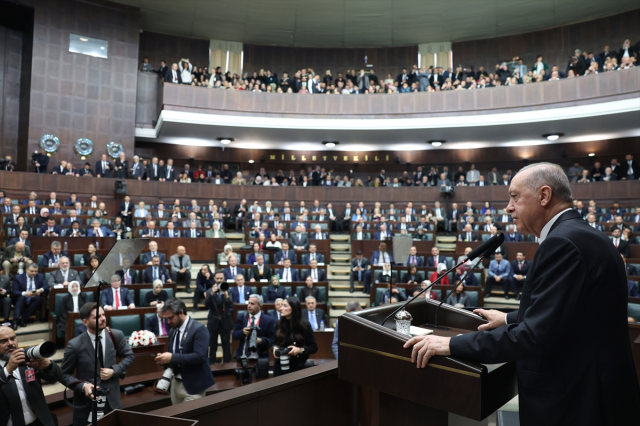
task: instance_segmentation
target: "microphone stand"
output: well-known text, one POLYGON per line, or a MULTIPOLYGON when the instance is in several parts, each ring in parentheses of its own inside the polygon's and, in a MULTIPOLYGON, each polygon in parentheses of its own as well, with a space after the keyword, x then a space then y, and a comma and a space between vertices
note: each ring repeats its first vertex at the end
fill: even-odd
MULTIPOLYGON (((438 329, 438 312, 440 308, 448 296, 449 296, 456 290, 459 284, 454 283, 454 289, 450 290, 448 295, 445 292, 445 297, 443 297, 436 309, 435 314, 434 324, 434 328, 438 329)), ((472 266, 463 276, 459 281, 464 283, 466 279, 470 274, 484 258, 485 254, 481 255, 478 259, 472 266)))
POLYGON ((383 326, 387 320, 406 307, 410 303, 431 288, 440 281, 452 271, 456 269, 467 261, 466 261, 461 262, 450 269, 443 274, 432 283, 426 287, 419 293, 414 297, 408 300, 383 320, 381 324, 383 326))
POLYGON ((93 426, 97 425, 98 419, 98 376, 98 364, 99 360, 98 349, 99 348, 98 341, 98 326, 99 316, 100 302, 99 304, 100 296, 100 291, 101 287, 106 287, 110 285, 106 282, 101 279, 96 286, 96 292, 95 296, 96 306, 96 323, 95 328, 96 334, 96 338, 94 362, 94 387, 92 401, 91 400, 92 408, 92 424, 93 426))

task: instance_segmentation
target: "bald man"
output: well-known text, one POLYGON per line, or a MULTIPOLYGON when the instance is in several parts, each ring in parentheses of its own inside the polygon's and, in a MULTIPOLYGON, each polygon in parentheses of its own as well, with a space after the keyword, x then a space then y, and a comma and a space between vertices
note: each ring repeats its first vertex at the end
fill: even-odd
POLYGON ((506 210, 521 233, 536 235, 540 240, 540 246, 530 268, 524 286, 519 310, 506 315, 498 311, 479 309, 473 312, 482 314, 489 322, 478 327, 480 331, 450 338, 436 336, 416 337, 406 342, 405 348, 413 346, 412 361, 420 368, 425 367, 430 357, 436 355, 460 357, 488 364, 516 361, 521 425, 619 425, 636 424, 640 416, 640 393, 629 340, 627 320, 627 289, 624 265, 617 251, 605 234, 589 226, 572 207, 571 189, 567 176, 559 166, 548 163, 539 163, 522 168, 509 185, 509 204, 506 210))

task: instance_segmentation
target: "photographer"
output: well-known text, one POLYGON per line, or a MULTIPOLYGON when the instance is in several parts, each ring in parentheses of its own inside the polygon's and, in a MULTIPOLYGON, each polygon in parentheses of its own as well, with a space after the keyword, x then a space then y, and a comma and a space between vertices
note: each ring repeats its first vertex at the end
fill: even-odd
POLYGON ((49 162, 49 156, 47 156, 44 150, 40 149, 39 151, 35 152, 32 156, 32 163, 34 167, 36 173, 42 173, 47 174, 47 169, 49 162))
POLYGON ((302 319, 301 306, 299 300, 295 297, 289 297, 283 303, 281 310, 281 318, 276 327, 276 337, 273 352, 276 359, 274 366, 274 377, 303 369, 310 355, 316 353, 318 349, 311 326, 307 321, 302 319))
POLYGON ((209 364, 215 364, 218 344, 218 336, 220 336, 223 350, 223 363, 231 362, 230 336, 233 325, 233 321, 232 317, 233 311, 233 302, 228 292, 229 288, 227 283, 224 291, 220 288, 224 283, 224 275, 223 271, 219 269, 214 273, 214 283, 209 291, 204 293, 206 294, 205 306, 209 311, 208 315, 207 326, 210 336, 209 364))
POLYGON ((263 298, 259 295, 253 294, 248 297, 247 312, 239 312, 233 333, 233 340, 238 340, 239 344, 238 348, 233 357, 239 362, 244 355, 247 359, 269 358, 269 349, 273 344, 275 340, 276 319, 268 315, 262 313, 261 309, 263 302, 263 298), (256 345, 253 349, 251 343, 252 326, 257 327, 256 334, 256 345))
POLYGON ((12 158, 10 155, 6 155, 8 156, 5 156, 4 160, 0 160, 0 169, 4 171, 8 171, 12 172, 17 170, 17 167, 16 163, 12 162, 12 158))
POLYGON ((41 386, 40 378, 52 383, 62 380, 62 372, 59 366, 48 359, 32 359, 27 361, 24 350, 19 348, 15 331, 11 327, 1 326, 0 331, 0 426, 5 426, 9 424, 16 425, 52 426, 57 425, 57 421, 50 412, 41 386))
POLYGON ((210 340, 209 333, 205 326, 187 316, 187 308, 180 298, 171 298, 164 303, 161 313, 173 329, 169 337, 169 352, 158 354, 155 359, 157 364, 169 367, 173 370, 170 388, 172 405, 176 405, 183 402, 198 399, 204 397, 206 389, 215 383, 208 361, 207 351, 210 340))

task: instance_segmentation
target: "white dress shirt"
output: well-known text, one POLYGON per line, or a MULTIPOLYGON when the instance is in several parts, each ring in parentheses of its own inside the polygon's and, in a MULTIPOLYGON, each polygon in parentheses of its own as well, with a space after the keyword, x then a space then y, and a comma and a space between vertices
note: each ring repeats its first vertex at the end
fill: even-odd
MULTIPOLYGON (((37 420, 37 417, 30 407, 23 384, 23 382, 18 368, 13 371, 12 376, 16 379, 15 382, 18 392, 22 407, 23 414, 25 422, 27 425, 37 420)), ((6 367, 6 361, 0 360, 0 367, 4 368, 4 373, 6 377, 10 376, 6 367)), ((13 424, 10 416, 8 421, 7 426, 12 426, 13 424)))

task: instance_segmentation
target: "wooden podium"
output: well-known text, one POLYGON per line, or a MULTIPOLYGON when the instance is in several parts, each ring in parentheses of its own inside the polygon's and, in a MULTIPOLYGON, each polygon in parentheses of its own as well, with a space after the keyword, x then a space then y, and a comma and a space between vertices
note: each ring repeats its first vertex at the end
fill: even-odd
POLYGON ((97 422, 98 426, 139 426, 148 422, 152 423, 155 426, 193 426, 199 422, 196 420, 183 419, 177 418, 160 416, 116 409, 112 411, 97 422))
MULTIPOLYGON (((434 426, 445 426, 449 424, 449 412, 478 421, 484 419, 517 395, 517 388, 515 363, 487 365, 450 356, 446 357, 438 356, 431 358, 426 368, 418 370, 411 360, 411 348, 404 349, 403 344, 410 338, 395 331, 395 318, 390 318, 383 326, 379 325, 398 305, 387 306, 341 315, 339 322, 339 378, 362 386, 366 390, 360 394, 367 401, 365 410, 369 409, 371 424, 379 425, 416 424, 434 426)), ((450 337, 475 331, 485 320, 470 312, 444 304, 440 307, 438 318, 440 328, 434 330, 434 335, 450 337)), ((412 325, 434 329, 426 324, 433 324, 437 302, 430 299, 418 299, 408 305, 407 310, 413 317, 412 325)))

